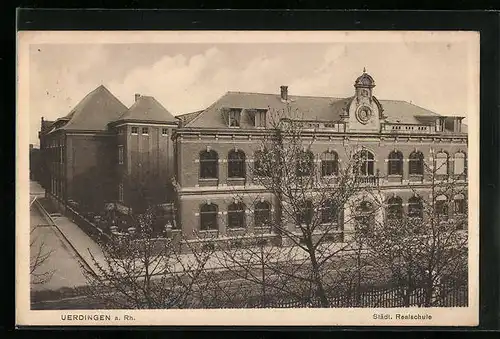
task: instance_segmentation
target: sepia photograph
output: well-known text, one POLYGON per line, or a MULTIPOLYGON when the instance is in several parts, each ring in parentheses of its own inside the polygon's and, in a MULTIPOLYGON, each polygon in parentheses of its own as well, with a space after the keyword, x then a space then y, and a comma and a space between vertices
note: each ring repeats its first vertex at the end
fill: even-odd
POLYGON ((442 31, 218 32, 205 31, 161 32, 24 32, 18 32, 17 92, 16 311, 19 325, 216 325, 477 326, 479 308, 479 32, 442 31))

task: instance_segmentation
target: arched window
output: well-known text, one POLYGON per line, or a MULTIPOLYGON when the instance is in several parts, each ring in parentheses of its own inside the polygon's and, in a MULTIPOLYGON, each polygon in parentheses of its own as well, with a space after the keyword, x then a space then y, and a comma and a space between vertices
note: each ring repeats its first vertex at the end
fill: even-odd
POLYGON ((370 229, 372 229, 375 223, 375 213, 373 204, 371 202, 364 200, 357 207, 355 211, 355 223, 357 231, 364 233, 368 233, 370 229))
POLYGON ((355 159, 359 174, 363 175, 370 176, 374 175, 374 162, 375 162, 373 153, 367 150, 362 150, 356 154, 355 159))
POLYGON ((448 173, 448 154, 444 152, 439 152, 436 154, 435 165, 435 173, 438 175, 447 175, 448 173))
POLYGON ((267 161, 268 159, 266 156, 267 154, 265 150, 259 150, 254 153, 254 175, 258 177, 269 177, 270 175, 269 171, 271 166, 270 167, 271 164, 267 161))
POLYGON ((205 204, 201 206, 200 211, 200 229, 203 230, 217 230, 218 228, 217 218, 218 214, 218 209, 217 205, 213 204, 205 204))
POLYGON ((392 220, 402 219, 403 215, 402 199, 399 197, 392 197, 388 199, 387 204, 387 219, 392 220))
POLYGON ((254 205, 254 219, 255 227, 265 227, 269 226, 271 215, 271 206, 269 202, 265 201, 259 201, 261 202, 256 202, 254 205))
POLYGON ((389 154, 388 163, 388 174, 391 175, 402 175, 403 173, 403 155, 400 151, 394 151, 389 154))
POLYGON ((296 175, 299 176, 309 176, 313 174, 314 162, 314 156, 312 152, 310 151, 301 151, 298 155, 297 159, 296 168, 296 175))
POLYGON ((448 217, 448 200, 446 196, 444 195, 440 195, 436 197, 435 204, 435 213, 439 218, 443 219, 447 219, 448 217))
POLYGON ((460 175, 465 174, 465 164, 466 160, 465 153, 461 152, 457 152, 454 156, 454 174, 456 175, 460 175))
POLYGON ((454 213, 459 215, 467 213, 466 212, 466 203, 465 196, 462 194, 458 194, 454 196, 454 213))
POLYGON ((218 179, 218 153, 213 150, 208 150, 206 151, 202 151, 199 156, 200 158, 200 178, 213 178, 218 179))
POLYGON ((244 178, 245 176, 245 154, 243 151, 239 150, 231 150, 228 154, 228 177, 231 178, 244 178))
POLYGON ((228 218, 228 223, 227 227, 230 228, 243 228, 245 225, 245 209, 244 205, 240 202, 236 202, 229 205, 227 214, 228 218))
POLYGON ((326 200, 321 208, 321 223, 324 224, 328 224, 337 223, 338 221, 338 212, 335 204, 333 201, 327 200, 327 202, 326 200))
POLYGON ((409 159, 409 174, 412 175, 423 175, 424 173, 424 157, 422 153, 418 151, 415 151, 410 154, 409 159))
POLYGON ((323 177, 330 176, 338 175, 338 156, 336 152, 331 151, 327 151, 322 154, 321 163, 321 169, 322 175, 323 177))
POLYGON ((422 219, 423 217, 423 207, 421 198, 416 196, 412 196, 408 201, 408 216, 411 218, 418 218, 422 219))
POLYGON ((307 200, 302 202, 299 206, 299 210, 297 212, 297 223, 300 225, 310 225, 312 221, 313 217, 313 208, 311 200, 307 200))

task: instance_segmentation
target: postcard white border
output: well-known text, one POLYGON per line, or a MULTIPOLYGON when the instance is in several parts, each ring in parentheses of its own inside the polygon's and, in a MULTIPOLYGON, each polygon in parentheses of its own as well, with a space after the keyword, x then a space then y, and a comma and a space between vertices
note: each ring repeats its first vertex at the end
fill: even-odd
POLYGON ((317 325, 330 326, 477 326, 479 321, 479 33, 470 31, 343 31, 222 31, 122 31, 116 32, 86 31, 20 31, 17 37, 17 64, 16 181, 16 325, 98 326, 109 325, 131 326, 148 325, 206 325, 313 326, 317 325), (36 311, 30 310, 29 247, 29 111, 29 44, 128 43, 306 43, 366 42, 403 42, 462 41, 468 44, 469 94, 467 107, 469 132, 468 143, 469 169, 469 307, 459 308, 360 309, 356 308, 338 309, 260 309, 230 310, 226 309, 208 310, 92 310, 85 311, 51 310, 36 311), (62 316, 69 315, 109 315, 111 320, 87 320, 63 321, 62 316), (420 320, 396 320, 396 314, 430 315, 430 319, 420 320), (393 319, 375 320, 373 314, 389 314, 393 319), (135 320, 124 320, 124 315, 131 316, 135 320))

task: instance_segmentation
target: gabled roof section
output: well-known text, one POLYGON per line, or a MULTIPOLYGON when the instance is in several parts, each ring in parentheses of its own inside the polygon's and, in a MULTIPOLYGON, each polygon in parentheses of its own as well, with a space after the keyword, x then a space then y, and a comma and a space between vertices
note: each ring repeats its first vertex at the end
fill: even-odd
POLYGON ((107 131, 107 124, 111 121, 116 120, 127 108, 124 104, 119 101, 105 86, 101 85, 88 94, 63 118, 60 120, 70 120, 59 129, 66 130, 107 131))
MULTIPOLYGON (((280 110, 285 108, 287 104, 290 106, 291 111, 296 113, 303 120, 332 121, 339 121, 346 110, 348 110, 352 97, 345 98, 302 96, 290 96, 287 102, 282 101, 280 95, 274 94, 251 93, 245 92, 228 92, 206 109, 200 112, 189 113, 191 119, 184 124, 185 127, 227 128, 227 124, 222 114, 223 109, 242 108, 241 127, 246 128, 254 127, 245 116, 245 110, 256 109, 263 109, 280 110)), ((418 116, 440 116, 439 114, 408 102, 395 100, 379 100, 374 98, 377 104, 381 105, 387 122, 398 123, 419 124, 424 122, 418 116)))
POLYGON ((177 118, 181 121, 183 126, 184 126, 193 120, 200 115, 203 111, 204 110, 200 110, 200 111, 193 112, 177 115, 176 118, 177 118))
POLYGON ((380 100, 381 105, 384 109, 384 115, 387 115, 386 122, 397 123, 418 124, 427 123, 428 119, 423 117, 437 117, 441 115, 429 110, 405 101, 393 100, 380 100))
POLYGON ((178 123, 178 120, 158 102, 154 97, 150 96, 140 96, 131 107, 122 114, 117 120, 120 121, 128 121, 166 123, 178 123))
POLYGON ((242 92, 227 92, 227 93, 185 125, 185 127, 196 127, 223 128, 227 126, 222 115, 223 109, 243 109, 241 120, 241 128, 253 127, 244 110, 258 109, 283 110, 289 105, 290 111, 296 117, 307 120, 339 120, 343 109, 346 104, 348 99, 343 99, 327 97, 289 96, 286 102, 282 101, 280 95, 242 92))
POLYGON ((52 127, 55 122, 56 121, 47 120, 43 120, 43 117, 42 119, 41 126, 41 130, 42 132, 46 132, 50 127, 52 127))

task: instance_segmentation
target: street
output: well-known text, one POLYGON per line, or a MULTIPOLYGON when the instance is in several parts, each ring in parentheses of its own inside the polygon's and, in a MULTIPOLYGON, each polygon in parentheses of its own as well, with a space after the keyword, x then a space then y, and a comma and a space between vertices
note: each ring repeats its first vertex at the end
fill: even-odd
POLYGON ((77 256, 61 234, 54 226, 47 225, 47 222, 34 205, 30 206, 30 225, 32 230, 31 237, 33 244, 30 249, 31 257, 35 256, 42 245, 42 254, 50 252, 48 259, 43 262, 37 269, 35 273, 53 272, 52 276, 48 281, 41 284, 31 284, 32 291, 51 290, 55 290, 64 287, 71 287, 84 285, 86 281, 82 273, 77 256))

